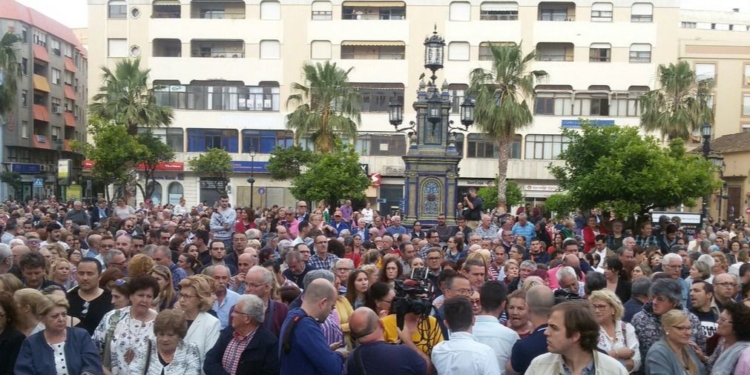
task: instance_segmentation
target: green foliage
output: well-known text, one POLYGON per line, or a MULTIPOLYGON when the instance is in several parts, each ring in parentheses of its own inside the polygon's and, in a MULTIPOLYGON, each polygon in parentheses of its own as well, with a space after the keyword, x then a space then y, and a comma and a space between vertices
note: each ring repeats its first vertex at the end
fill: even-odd
POLYGON ((581 131, 565 129, 563 134, 571 139, 569 147, 559 155, 564 166, 549 166, 550 171, 559 182, 560 189, 568 192, 574 206, 586 209, 594 207, 610 208, 621 218, 635 213, 644 214, 654 207, 670 207, 689 202, 693 199, 710 193, 720 185, 715 176, 715 170, 710 161, 706 160, 699 155, 686 153, 682 140, 675 140, 665 149, 656 138, 640 136, 636 127, 594 127, 585 121, 581 131))
POLYGON ((307 164, 307 170, 292 180, 291 192, 297 199, 314 202, 322 200, 326 200, 329 204, 335 205, 341 199, 360 199, 365 197, 365 191, 370 184, 370 178, 365 175, 360 167, 359 155, 350 145, 344 145, 335 148, 332 153, 320 154, 307 164))
POLYGON ((0 174, 0 182, 5 183, 12 187, 14 191, 14 197, 20 200, 22 192, 22 178, 20 174, 15 172, 5 171, 0 174))
POLYGON ((159 163, 170 162, 175 159, 175 154, 173 149, 162 141, 159 137, 156 136, 149 130, 144 133, 140 134, 135 137, 138 143, 144 147, 145 153, 141 155, 139 162, 143 167, 146 184, 145 190, 140 184, 139 187, 144 197, 151 197, 155 188, 155 172, 159 163))
POLYGON ((0 39, 0 73, 2 84, 0 84, 0 116, 6 113, 12 109, 17 95, 17 84, 19 76, 21 72, 19 68, 19 58, 17 55, 16 43, 20 41, 20 37, 12 32, 8 31, 0 39))
POLYGON ((149 151, 133 137, 129 135, 127 127, 92 115, 89 120, 89 131, 95 144, 74 143, 75 149, 83 152, 86 158, 94 162, 92 177, 105 185, 126 183, 130 177, 131 167, 149 151))
POLYGON ((709 97, 713 94, 714 82, 713 78, 699 80, 687 61, 682 61, 676 64, 660 65, 658 69, 660 88, 649 92, 639 99, 642 108, 641 125, 648 132, 660 132, 661 136, 670 139, 680 138, 687 140, 693 130, 697 129, 704 123, 714 123, 713 109, 708 105, 709 97))
MULTIPOLYGON (((533 120, 533 115, 525 98, 533 97, 535 81, 548 77, 546 71, 529 71, 528 67, 536 56, 535 51, 523 56, 522 45, 489 45, 492 54, 491 71, 480 68, 474 69, 470 74, 470 87, 468 93, 475 98, 475 119, 476 127, 488 137, 496 142, 499 148, 498 169, 498 187, 495 202, 511 205, 507 190, 506 178, 510 144, 518 131, 531 124, 533 120)), ((495 207, 489 205, 485 202, 485 207, 495 207)))
POLYGON ((112 120, 119 124, 125 124, 129 134, 133 136, 137 135, 139 126, 157 127, 162 126, 169 126, 174 121, 173 109, 158 105, 152 89, 149 85, 149 76, 150 70, 140 70, 140 57, 134 60, 126 59, 117 62, 114 72, 107 67, 102 67, 102 78, 103 84, 93 98, 93 102, 89 106, 90 113, 107 120, 112 120))
MULTIPOLYGON (((224 181, 227 184, 229 180, 228 175, 233 172, 232 163, 232 158, 226 150, 219 148, 213 148, 207 152, 199 155, 197 158, 192 158, 188 159, 188 165, 191 170, 199 174, 207 176, 224 181)), ((219 190, 219 193, 223 194, 227 192, 219 190)))
POLYGON ((548 197, 545 202, 545 208, 550 211, 554 212, 556 218, 563 218, 567 216, 576 209, 575 200, 569 194, 565 193, 556 193, 548 197))
POLYGON ((353 141, 357 136, 358 127, 361 122, 361 113, 362 99, 357 90, 349 85, 349 79, 348 75, 352 69, 345 70, 327 61, 325 63, 305 64, 302 69, 305 84, 293 83, 291 87, 295 93, 289 96, 287 100, 287 108, 291 105, 296 106, 295 110, 287 116, 287 128, 294 130, 296 144, 303 137, 309 136, 317 151, 324 153, 332 152, 335 148, 335 140, 342 135, 353 141))
POLYGON ((295 146, 284 148, 278 146, 270 155, 267 168, 273 180, 285 180, 295 178, 301 174, 301 167, 306 165, 313 161, 315 157, 314 153, 299 146, 295 146))
MULTIPOLYGON (((477 190, 477 195, 482 198, 484 208, 493 208, 497 206, 498 202, 498 180, 495 180, 494 185, 483 187, 477 190)), ((517 205, 522 203, 524 200, 523 194, 520 188, 516 182, 511 180, 507 180, 507 186, 505 196, 506 200, 505 201, 508 207, 517 205)))

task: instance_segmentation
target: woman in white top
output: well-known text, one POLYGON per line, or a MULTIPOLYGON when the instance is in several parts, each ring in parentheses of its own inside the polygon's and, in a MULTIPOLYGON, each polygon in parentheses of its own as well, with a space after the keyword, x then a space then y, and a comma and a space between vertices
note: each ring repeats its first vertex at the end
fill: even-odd
POLYGON ((361 212, 367 224, 372 224, 373 220, 373 216, 374 214, 372 208, 371 210, 371 205, 368 201, 368 203, 366 203, 366 207, 361 210, 361 212))
POLYGON ((211 349, 219 338, 221 328, 219 320, 215 317, 206 312, 211 309, 213 302, 213 295, 211 287, 206 279, 201 276, 190 276, 180 281, 179 286, 179 297, 178 302, 174 307, 180 309, 184 312, 187 323, 187 333, 184 338, 185 342, 197 346, 201 365, 204 361, 207 351, 211 349))
POLYGON ((133 207, 127 205, 124 198, 117 198, 117 205, 114 209, 114 216, 120 217, 120 220, 127 220, 131 214, 136 213, 133 207))
POLYGON ((614 292, 608 289, 604 289, 593 292, 589 297, 589 301, 593 306, 595 312, 595 316, 600 326, 600 335, 597 347, 610 355, 613 358, 621 362, 630 373, 637 371, 640 367, 641 363, 641 358, 639 348, 639 343, 634 328, 631 324, 623 322, 621 319, 624 313, 624 308, 621 302, 614 292))
POLYGON ((199 357, 198 349, 195 345, 184 340, 187 329, 187 323, 183 312, 174 310, 164 310, 157 315, 153 328, 155 338, 149 338, 141 343, 131 366, 131 374, 158 375, 198 375, 202 373, 201 367, 202 361, 199 357))
POLYGON ((157 312, 151 308, 153 300, 159 293, 159 284, 153 276, 146 274, 134 277, 128 284, 131 306, 109 312, 103 318, 92 337, 96 346, 103 354, 103 363, 106 370, 105 374, 120 375, 129 375, 133 373, 129 367, 135 356, 140 346, 145 340, 154 338, 153 327, 157 312))

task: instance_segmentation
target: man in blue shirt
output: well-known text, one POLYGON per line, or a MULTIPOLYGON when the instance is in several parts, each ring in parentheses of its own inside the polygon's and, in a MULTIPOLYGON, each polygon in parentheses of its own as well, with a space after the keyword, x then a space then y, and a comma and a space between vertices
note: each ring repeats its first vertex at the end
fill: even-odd
POLYGON ((547 322, 555 301, 553 293, 548 287, 541 285, 531 287, 526 296, 526 302, 529 312, 529 319, 533 327, 530 335, 516 342, 512 349, 510 359, 507 363, 506 368, 506 373, 511 375, 524 374, 535 357, 548 352, 547 347, 547 339, 544 333, 547 328, 547 322))
POLYGON ((316 279, 309 284, 305 291, 305 298, 300 308, 294 309, 290 312, 281 328, 280 345, 279 349, 281 370, 280 375, 295 375, 299 374, 312 375, 324 375, 341 374, 347 354, 345 351, 334 351, 327 343, 320 326, 328 317, 335 305, 338 294, 332 283, 324 279, 316 279))
POLYGON ((401 226, 401 221, 399 216, 393 216, 391 220, 392 221, 392 225, 386 229, 386 232, 390 234, 394 237, 397 237, 397 235, 405 234, 409 233, 406 227, 401 226))
POLYGON ((530 247, 531 241, 536 235, 534 225, 528 222, 526 213, 522 213, 518 215, 518 223, 514 224, 511 230, 512 235, 516 236, 521 235, 525 237, 526 242, 525 240, 527 251, 530 247))

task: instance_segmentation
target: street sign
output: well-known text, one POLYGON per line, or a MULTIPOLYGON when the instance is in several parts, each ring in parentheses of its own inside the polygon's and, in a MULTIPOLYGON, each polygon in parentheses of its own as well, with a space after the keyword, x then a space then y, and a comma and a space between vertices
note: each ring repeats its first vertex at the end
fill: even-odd
POLYGON ((382 198, 378 198, 377 200, 376 198, 376 203, 380 203, 379 204, 383 203, 387 203, 387 199, 382 198))
POLYGON ((44 185, 44 180, 41 178, 35 178, 33 184, 34 187, 43 187, 44 185))
POLYGON ((265 187, 262 187, 258 188, 258 194, 260 195, 264 195, 266 191, 266 188, 265 187))

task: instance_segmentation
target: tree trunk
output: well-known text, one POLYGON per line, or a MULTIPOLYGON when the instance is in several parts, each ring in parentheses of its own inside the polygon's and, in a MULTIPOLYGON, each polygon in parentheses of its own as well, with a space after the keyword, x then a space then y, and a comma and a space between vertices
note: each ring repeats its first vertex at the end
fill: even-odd
POLYGON ((502 206, 509 212, 511 207, 507 207, 506 202, 507 180, 506 176, 509 158, 509 145, 512 138, 504 137, 498 140, 499 153, 498 160, 498 207, 502 206))

